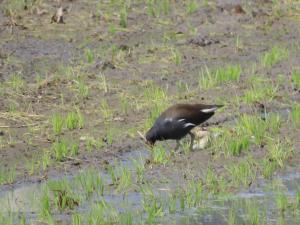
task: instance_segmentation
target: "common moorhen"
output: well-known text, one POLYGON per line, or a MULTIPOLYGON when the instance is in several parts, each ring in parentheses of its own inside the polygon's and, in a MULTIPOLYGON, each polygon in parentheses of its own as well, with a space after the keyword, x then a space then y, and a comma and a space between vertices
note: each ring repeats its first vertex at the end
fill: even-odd
POLYGON ((146 134, 146 140, 148 145, 153 146, 157 140, 159 141, 171 139, 176 140, 177 144, 176 149, 180 146, 179 140, 188 134, 191 136, 191 140, 190 147, 192 149, 195 136, 190 131, 195 127, 199 125, 207 120, 214 115, 215 111, 224 105, 216 105, 194 104, 177 104, 170 107, 163 112, 156 120, 154 124, 151 128, 146 134))

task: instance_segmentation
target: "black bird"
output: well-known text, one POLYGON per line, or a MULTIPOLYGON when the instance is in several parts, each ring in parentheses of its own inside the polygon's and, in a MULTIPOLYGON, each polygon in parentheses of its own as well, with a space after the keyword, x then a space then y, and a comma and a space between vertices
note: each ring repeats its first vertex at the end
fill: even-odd
POLYGON ((150 130, 146 134, 146 140, 148 145, 153 146, 157 140, 158 141, 172 139, 177 141, 176 149, 180 146, 179 140, 188 134, 191 136, 191 141, 190 146, 191 150, 193 146, 194 136, 190 131, 195 127, 199 125, 209 119, 214 113, 218 108, 222 107, 222 105, 215 105, 193 104, 177 104, 170 107, 163 112, 156 120, 154 124, 150 130))

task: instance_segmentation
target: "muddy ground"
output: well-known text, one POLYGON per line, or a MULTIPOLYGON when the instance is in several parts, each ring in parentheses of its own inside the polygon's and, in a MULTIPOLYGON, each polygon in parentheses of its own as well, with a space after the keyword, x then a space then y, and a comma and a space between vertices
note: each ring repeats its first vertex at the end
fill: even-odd
MULTIPOLYGON (((258 115, 259 105, 263 105, 268 112, 278 112, 284 110, 291 110, 300 100, 300 90, 293 85, 292 75, 294 71, 300 69, 299 40, 300 4, 292 1, 218 1, 198 2, 199 7, 193 12, 187 13, 188 1, 171 1, 166 13, 158 1, 154 1, 154 12, 149 12, 150 6, 140 1, 132 1, 127 13, 127 27, 120 25, 120 13, 125 5, 116 1, 62 1, 64 23, 51 22, 51 18, 59 6, 58 2, 45 0, 20 4, 8 1, 1 1, 0 22, 0 132, 0 167, 3 174, 13 174, 10 179, 3 179, 1 190, 14 189, 17 184, 39 182, 55 177, 60 177, 66 174, 76 174, 78 170, 92 165, 104 171, 109 164, 129 153, 149 151, 137 132, 145 133, 149 127, 148 118, 157 105, 162 109, 172 104, 180 102, 224 103, 224 108, 209 121, 208 128, 232 129, 237 118, 243 114, 258 115), (206 69, 224 68, 230 65, 240 65, 242 71, 238 82, 226 82, 207 89, 199 87, 199 78, 206 69), (41 158, 45 152, 53 151, 52 147, 57 138, 64 138, 79 143, 79 154, 56 162, 51 155, 51 163, 41 169, 41 158), (242 96, 251 88, 250 77, 261 77, 276 88, 276 95, 251 102, 244 102, 242 96), (85 121, 82 128, 70 130, 64 128, 60 135, 53 134, 53 115, 60 114, 64 117, 70 112, 79 110, 85 121), (275 46, 279 46, 288 52, 287 56, 270 67, 262 65, 262 57, 275 46), (163 94, 156 100, 154 90, 163 90, 163 94)), ((225 179, 231 179, 227 174, 227 166, 244 160, 248 157, 258 160, 266 156, 266 147, 251 146, 249 151, 236 156, 229 156, 216 152, 212 147, 187 153, 171 153, 175 143, 171 141, 163 144, 170 155, 170 161, 164 165, 153 163, 151 157, 146 162, 146 175, 148 179, 161 181, 167 179, 171 186, 179 184, 195 179, 204 179, 208 167, 225 179)), ((299 123, 292 126, 288 116, 283 116, 283 124, 280 129, 280 139, 288 139, 294 150, 292 156, 287 158, 282 167, 276 169, 273 174, 299 171, 300 135, 299 123)), ((261 176, 258 168, 257 176, 246 189, 256 187, 261 176)), ((225 190, 231 194, 240 190, 239 186, 228 185, 225 190)))

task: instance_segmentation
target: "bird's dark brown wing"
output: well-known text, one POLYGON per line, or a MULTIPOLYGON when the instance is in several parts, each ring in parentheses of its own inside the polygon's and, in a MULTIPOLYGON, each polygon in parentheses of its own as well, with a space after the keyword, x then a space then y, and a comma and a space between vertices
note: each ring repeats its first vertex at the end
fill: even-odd
POLYGON ((196 125, 198 125, 211 117, 217 109, 221 107, 221 105, 214 105, 194 104, 179 104, 172 106, 165 111, 162 115, 163 117, 167 118, 180 119, 184 119, 189 123, 193 123, 196 125))

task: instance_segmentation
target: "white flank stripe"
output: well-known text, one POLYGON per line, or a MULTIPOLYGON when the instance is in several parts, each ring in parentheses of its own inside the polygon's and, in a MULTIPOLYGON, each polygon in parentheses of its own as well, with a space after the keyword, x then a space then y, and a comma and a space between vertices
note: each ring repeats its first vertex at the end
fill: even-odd
POLYGON ((191 123, 186 123, 185 125, 184 123, 184 128, 188 127, 189 126, 197 126, 195 124, 191 123))
POLYGON ((178 122, 182 122, 186 120, 184 119, 179 119, 178 122))
POLYGON ((208 113, 213 112, 217 110, 217 107, 213 107, 213 108, 206 109, 202 109, 201 112, 206 113, 208 113))

